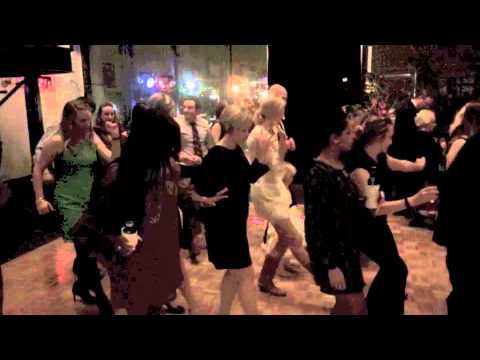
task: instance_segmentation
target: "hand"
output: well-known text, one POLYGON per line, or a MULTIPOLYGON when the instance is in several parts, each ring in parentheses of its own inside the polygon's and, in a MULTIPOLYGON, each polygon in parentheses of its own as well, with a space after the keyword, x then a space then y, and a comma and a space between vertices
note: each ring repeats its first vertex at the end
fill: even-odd
POLYGON ((114 243, 116 244, 116 249, 122 256, 127 257, 131 255, 135 250, 140 240, 140 237, 136 234, 128 234, 127 237, 124 235, 119 236, 114 243))
POLYGON ((416 207, 429 202, 433 202, 437 200, 439 192, 437 187, 435 186, 430 186, 424 188, 414 195, 411 203, 413 207, 416 207))
POLYGON ((189 166, 199 165, 201 162, 201 158, 192 154, 182 151, 181 153, 180 151, 179 158, 180 162, 181 162, 186 165, 189 166))
POLYGON ((111 135, 113 139, 117 139, 120 137, 120 133, 119 124, 114 122, 106 121, 105 124, 105 128, 110 135, 111 135))
POLYGON ((127 131, 125 131, 121 133, 121 140, 124 141, 128 139, 128 135, 129 136, 127 131))
POLYGON ((426 163, 426 158, 424 157, 420 157, 422 158, 417 158, 415 162, 416 167, 417 171, 423 171, 425 169, 426 163))
POLYGON ((0 208, 3 208, 7 203, 11 196, 11 191, 7 183, 1 183, 0 186, 0 208))
POLYGON ((196 155, 192 155, 191 158, 194 166, 195 165, 200 165, 202 162, 202 158, 196 155))
POLYGON ((40 199, 36 200, 36 204, 37 210, 40 215, 45 215, 55 210, 54 208, 49 202, 42 198, 43 199, 40 199))
POLYGON ((286 136, 283 132, 279 132, 278 134, 279 148, 279 153, 281 158, 283 158, 286 153, 289 149, 289 145, 290 145, 289 141, 288 141, 286 136))
POLYGON ((286 140, 287 144, 287 147, 289 151, 295 151, 296 149, 296 144, 293 138, 288 138, 290 139, 286 140))
POLYGON ((378 206, 379 206, 383 203, 385 202, 385 193, 382 191, 379 192, 378 202, 378 206))
POLYGON ((224 189, 216 193, 216 195, 212 197, 206 198, 208 197, 202 197, 200 204, 205 207, 214 207, 218 201, 229 198, 227 197, 229 196, 225 194, 228 192, 228 188, 224 188, 224 189))
POLYGON ((329 271, 329 280, 332 287, 337 290, 345 290, 346 288, 346 284, 344 276, 341 270, 337 267, 329 271))

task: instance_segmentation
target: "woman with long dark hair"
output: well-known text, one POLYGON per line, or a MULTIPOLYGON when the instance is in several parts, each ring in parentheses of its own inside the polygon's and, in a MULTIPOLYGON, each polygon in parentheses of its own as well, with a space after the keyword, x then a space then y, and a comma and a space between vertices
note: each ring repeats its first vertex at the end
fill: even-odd
MULTIPOLYGON (((172 296, 181 285, 183 280, 180 258, 179 231, 179 219, 177 209, 178 182, 180 178, 180 169, 175 160, 180 150, 179 129, 166 112, 157 111, 140 104, 134 110, 129 139, 121 156, 114 193, 114 208, 117 212, 115 230, 118 235, 122 227, 129 222, 133 223, 141 239, 128 258, 128 302, 127 309, 129 314, 150 314, 161 311, 162 306, 170 301, 172 296)), ((193 193, 194 200, 210 205, 224 197, 202 198, 193 193)))

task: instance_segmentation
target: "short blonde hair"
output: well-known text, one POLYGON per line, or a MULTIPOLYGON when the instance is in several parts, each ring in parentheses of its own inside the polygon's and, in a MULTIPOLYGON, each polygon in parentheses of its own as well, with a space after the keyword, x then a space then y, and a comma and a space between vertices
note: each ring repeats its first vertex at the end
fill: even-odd
POLYGON ((229 105, 224 108, 221 114, 219 120, 224 129, 226 133, 229 133, 235 129, 241 129, 239 130, 249 129, 253 123, 251 114, 246 110, 236 105, 229 105))
POLYGON ((277 116, 282 116, 285 109, 286 103, 284 100, 278 97, 270 95, 265 100, 261 102, 260 107, 256 114, 255 119, 256 124, 261 124, 268 119, 277 116))
POLYGON ((415 123, 418 128, 423 128, 436 122, 436 117, 434 112, 430 110, 426 109, 422 109, 424 110, 419 111, 415 118, 415 123))

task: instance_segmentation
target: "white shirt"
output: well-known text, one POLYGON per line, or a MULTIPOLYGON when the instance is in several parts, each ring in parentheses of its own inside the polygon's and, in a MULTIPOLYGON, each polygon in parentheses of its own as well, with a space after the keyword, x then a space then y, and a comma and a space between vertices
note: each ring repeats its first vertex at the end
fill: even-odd
MULTIPOLYGON (((183 115, 181 115, 176 118, 177 123, 179 124, 181 135, 181 150, 190 154, 194 154, 193 135, 192 125, 188 123, 183 115)), ((198 115, 195 122, 198 131, 201 145, 202 149, 203 157, 208 153, 208 150, 214 146, 214 140, 211 134, 208 121, 198 115)))

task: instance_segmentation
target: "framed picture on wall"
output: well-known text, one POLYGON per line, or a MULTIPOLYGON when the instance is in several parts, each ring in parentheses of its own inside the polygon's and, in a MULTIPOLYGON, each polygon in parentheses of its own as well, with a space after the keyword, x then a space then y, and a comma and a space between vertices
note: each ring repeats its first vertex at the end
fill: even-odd
POLYGON ((105 87, 108 88, 116 88, 115 69, 114 64, 110 63, 103 63, 102 69, 103 73, 103 82, 105 87))

